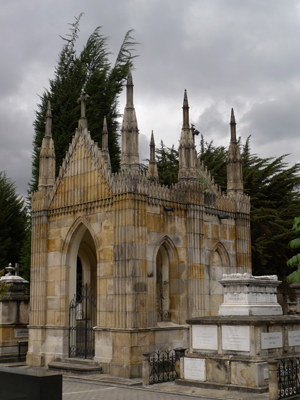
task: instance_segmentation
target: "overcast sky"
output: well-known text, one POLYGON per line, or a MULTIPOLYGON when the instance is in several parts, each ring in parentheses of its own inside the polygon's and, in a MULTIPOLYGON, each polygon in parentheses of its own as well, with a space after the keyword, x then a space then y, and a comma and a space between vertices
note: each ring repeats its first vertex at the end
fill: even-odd
MULTIPOLYGON (((190 120, 208 141, 213 140, 216 145, 229 145, 229 123, 231 106, 235 111, 238 134, 244 141, 250 134, 252 151, 264 157, 291 153, 287 159, 291 164, 300 161, 300 1, 294 0, 82 0, 10 0, 2 2, 0 13, 1 47, 0 78, 0 118, 1 122, 0 139, 0 171, 5 170, 7 174, 16 184, 18 193, 25 195, 31 175, 31 161, 34 119, 39 97, 48 85, 48 79, 53 77, 54 68, 63 43, 61 37, 68 33, 69 26, 80 13, 84 12, 80 25, 79 52, 95 28, 102 25, 102 34, 110 37, 109 46, 112 52, 117 53, 126 32, 134 28, 134 38, 140 43, 133 73, 134 86, 134 100, 140 132, 140 160, 148 157, 150 134, 153 129, 157 146, 162 139, 166 145, 177 147, 181 129, 183 92, 187 89, 190 108, 190 120)), ((124 99, 121 99, 120 110, 124 109, 124 99)))

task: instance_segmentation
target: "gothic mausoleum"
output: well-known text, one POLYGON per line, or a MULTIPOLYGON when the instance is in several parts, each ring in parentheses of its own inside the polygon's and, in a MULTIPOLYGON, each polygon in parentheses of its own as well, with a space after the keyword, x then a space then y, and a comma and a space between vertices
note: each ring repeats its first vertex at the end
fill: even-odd
POLYGON ((153 134, 151 138, 149 167, 147 173, 141 171, 139 161, 139 132, 133 100, 133 85, 131 72, 129 72, 126 89, 127 99, 121 131, 121 170, 113 175, 111 171, 106 120, 103 127, 102 149, 91 139, 85 114, 87 94, 81 93, 81 118, 58 175, 55 179, 55 146, 51 131, 51 109, 49 104, 46 119, 46 130, 41 149, 39 183, 38 190, 32 194, 32 251, 28 364, 35 366, 48 365, 53 359, 80 358, 92 359, 100 363, 105 373, 130 378, 142 376, 142 352, 188 347, 189 329, 186 320, 196 317, 217 315, 223 299, 220 281, 223 274, 251 272, 250 223, 250 200, 243 192, 242 165, 236 134, 236 125, 233 110, 230 123, 231 133, 228 162, 228 192, 223 194, 197 156, 192 128, 189 122, 189 107, 186 91, 183 103, 183 122, 179 145, 179 164, 178 183, 170 187, 159 185, 153 134))

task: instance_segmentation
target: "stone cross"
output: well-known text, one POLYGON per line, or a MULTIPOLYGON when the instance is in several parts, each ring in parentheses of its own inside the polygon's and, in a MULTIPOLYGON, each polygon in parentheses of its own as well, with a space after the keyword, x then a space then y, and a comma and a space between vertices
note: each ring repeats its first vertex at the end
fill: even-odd
POLYGON ((77 103, 81 103, 81 118, 85 118, 86 117, 85 113, 86 109, 86 104, 85 104, 88 99, 89 99, 89 95, 83 90, 82 91, 79 98, 77 99, 77 103))

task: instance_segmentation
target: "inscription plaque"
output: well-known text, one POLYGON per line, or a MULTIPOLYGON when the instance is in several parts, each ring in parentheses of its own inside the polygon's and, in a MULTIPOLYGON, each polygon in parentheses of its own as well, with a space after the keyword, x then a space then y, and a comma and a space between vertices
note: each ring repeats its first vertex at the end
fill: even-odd
POLYGON ((216 350, 218 349, 217 326, 218 325, 206 325, 202 326, 198 325, 194 325, 193 327, 192 325, 192 348, 194 349, 211 350, 216 350))
POLYGON ((184 379, 192 380, 205 381, 205 359, 194 358, 190 358, 184 357, 184 379))
POLYGON ((283 347, 283 343, 282 332, 269 332, 267 333, 262 333, 261 336, 261 348, 264 349, 280 348, 283 347))
POLYGON ((300 346, 300 331, 289 331, 288 334, 288 345, 291 346, 300 346))
POLYGON ((250 326, 238 326, 222 325, 222 346, 223 350, 250 351, 250 326))
POLYGON ((266 368, 262 371, 264 371, 264 377, 265 381, 267 379, 269 379, 269 372, 268 368, 266 368))
POLYGON ((28 329, 16 329, 14 330, 15 338, 28 338, 28 329))
POLYGON ((247 297, 245 293, 240 293, 236 292, 232 293, 233 292, 229 292, 224 295, 224 302, 228 303, 232 303, 245 304, 247 303, 247 297))

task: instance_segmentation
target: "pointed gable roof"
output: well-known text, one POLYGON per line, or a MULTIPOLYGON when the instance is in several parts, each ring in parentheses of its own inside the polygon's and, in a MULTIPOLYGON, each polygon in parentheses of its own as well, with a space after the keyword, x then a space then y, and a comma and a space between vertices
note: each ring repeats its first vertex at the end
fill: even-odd
POLYGON ((101 150, 95 142, 91 138, 90 134, 87 129, 76 129, 76 133, 71 143, 64 159, 54 187, 53 195, 51 202, 50 209, 54 209, 87 203, 112 196, 111 181, 111 174, 101 150))

